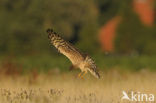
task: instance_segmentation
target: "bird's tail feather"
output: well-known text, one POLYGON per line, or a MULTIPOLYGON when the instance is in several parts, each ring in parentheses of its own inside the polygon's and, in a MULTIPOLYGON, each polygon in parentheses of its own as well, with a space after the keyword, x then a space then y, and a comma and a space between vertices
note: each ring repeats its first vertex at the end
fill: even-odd
POLYGON ((85 66, 89 69, 87 70, 91 72, 90 73, 94 76, 99 79, 100 77, 99 73, 98 73, 96 64, 95 63, 91 58, 91 57, 87 55, 85 61, 88 65, 85 66))
POLYGON ((95 71, 92 69, 88 69, 92 75, 99 79, 100 79, 100 74, 96 71, 95 71))

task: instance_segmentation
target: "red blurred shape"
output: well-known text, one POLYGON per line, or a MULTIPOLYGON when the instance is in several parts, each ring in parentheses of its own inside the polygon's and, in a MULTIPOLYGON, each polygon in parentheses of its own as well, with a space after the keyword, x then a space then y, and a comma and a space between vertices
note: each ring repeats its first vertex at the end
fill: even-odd
POLYGON ((105 51, 109 52, 113 52, 114 48, 114 46, 113 42, 116 34, 116 30, 121 17, 118 16, 109 21, 100 29, 99 34, 99 39, 102 46, 102 49, 105 51))
POLYGON ((154 5, 154 0, 133 0, 133 3, 134 9, 139 16, 142 22, 147 25, 150 26, 152 26, 154 22, 154 8, 153 3, 154 5))
MULTIPOLYGON (((114 48, 114 41, 116 33, 116 30, 121 17, 120 16, 116 16, 118 17, 115 17, 111 20, 109 21, 100 29, 99 34, 99 38, 102 48, 103 51, 112 52, 113 52, 114 48)), ((135 8, 133 8, 136 13, 138 14, 140 19, 143 23, 144 24, 148 26, 152 26, 154 22, 154 11, 155 13, 154 8, 154 0, 133 0, 133 7, 135 8)))

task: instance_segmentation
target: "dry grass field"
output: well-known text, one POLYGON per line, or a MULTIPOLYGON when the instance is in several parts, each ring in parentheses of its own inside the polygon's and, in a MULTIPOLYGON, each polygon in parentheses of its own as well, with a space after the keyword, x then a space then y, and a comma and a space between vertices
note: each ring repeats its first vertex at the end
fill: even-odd
POLYGON ((132 103, 129 101, 125 100, 121 100, 122 95, 123 97, 122 91, 131 92, 131 91, 143 93, 147 93, 147 94, 151 93, 156 95, 156 73, 154 73, 144 70, 138 73, 123 72, 119 72, 115 70, 111 70, 111 71, 103 73, 102 74, 102 79, 98 80, 91 76, 92 75, 87 74, 84 79, 75 78, 77 73, 71 73, 51 74, 53 73, 45 74, 32 75, 14 76, 7 76, 1 75, 0 78, 0 103, 132 103))

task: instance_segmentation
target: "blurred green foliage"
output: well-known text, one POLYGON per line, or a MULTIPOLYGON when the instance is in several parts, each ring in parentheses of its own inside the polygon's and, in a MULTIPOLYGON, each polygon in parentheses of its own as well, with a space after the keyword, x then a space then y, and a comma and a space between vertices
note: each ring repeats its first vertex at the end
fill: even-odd
POLYGON ((117 37, 115 42, 116 52, 122 54, 148 54, 153 55, 151 54, 156 54, 156 50, 155 45, 156 47, 156 40, 155 42, 156 36, 156 29, 155 31, 156 26, 154 25, 153 27, 149 27, 143 24, 142 23, 138 16, 131 7, 132 7, 131 1, 130 3, 124 2, 123 1, 123 5, 122 5, 124 9, 121 11, 122 15, 122 20, 118 28, 117 37))
MULTIPOLYGON (((65 57, 61 55, 43 55, 37 56, 14 56, 6 58, 5 56, 1 56, 0 59, 0 70, 6 68, 8 68, 8 66, 6 67, 5 63, 9 62, 9 69, 15 69, 19 67, 21 67, 18 69, 22 69, 23 73, 26 73, 35 70, 37 70, 41 72, 50 72, 48 71, 57 72, 62 72, 69 71, 69 67, 71 66, 71 62, 65 57), (15 66, 10 66, 13 65, 15 66)), ((146 70, 155 71, 156 65, 155 60, 156 62, 156 56, 117 56, 111 56, 95 54, 96 55, 92 55, 93 60, 95 60, 98 68, 99 68, 100 71, 104 70, 108 71, 106 70, 118 69, 124 71, 133 71, 133 72, 142 70, 146 70)), ((77 71, 80 69, 76 70, 77 71)))
POLYGON ((123 2, 127 2, 128 1, 118 0, 97 0, 97 3, 98 7, 97 5, 100 15, 99 13, 99 17, 98 22, 100 26, 102 26, 108 21, 112 18, 118 15, 119 14, 121 9, 124 9, 120 6, 122 6, 123 2))
POLYGON ((77 1, 69 0, 45 0, 47 1, 41 0, 12 0, 14 1, 7 0, 3 0, 1 1, 0 2, 0 10, 1 14, 0 19, 1 24, 0 25, 0 44, 1 52, 6 53, 25 53, 42 52, 47 52, 49 49, 49 42, 47 38, 47 34, 45 32, 47 28, 52 28, 61 35, 68 40, 74 41, 74 36, 79 34, 85 34, 85 37, 78 36, 78 40, 80 38, 88 38, 88 40, 95 37, 96 30, 97 26, 97 22, 98 11, 95 4, 94 4, 93 0, 75 0, 77 1), (89 27, 93 28, 92 33, 88 30, 84 29, 85 28, 91 28, 89 27))
POLYGON ((53 51, 49 45, 50 44, 47 38, 47 34, 45 32, 47 28, 52 28, 67 40, 79 47, 83 51, 90 53, 97 53, 100 49, 97 37, 98 31, 102 25, 103 25, 110 19, 117 15, 122 15, 122 21, 119 26, 116 39, 115 41, 116 53, 120 54, 124 53, 128 54, 132 53, 145 54, 156 54, 156 50, 155 46, 156 42, 156 35, 155 25, 152 27, 147 27, 142 24, 137 16, 132 9, 131 0, 125 0, 127 1, 119 0, 59 0, 1 0, 0 3, 0 53, 5 55, 12 54, 24 55, 27 54, 41 54, 39 53, 45 54, 49 53, 53 51))

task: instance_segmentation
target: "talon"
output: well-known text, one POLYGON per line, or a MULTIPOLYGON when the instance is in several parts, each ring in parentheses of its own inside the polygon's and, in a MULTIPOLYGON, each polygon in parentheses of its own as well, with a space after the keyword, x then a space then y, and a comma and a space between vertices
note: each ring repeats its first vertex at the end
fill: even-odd
POLYGON ((86 70, 83 74, 82 76, 81 74, 81 78, 82 80, 84 76, 85 76, 87 72, 86 70))
POLYGON ((81 75, 81 79, 84 79, 83 75, 82 77, 81 75))
POLYGON ((78 78, 81 78, 81 76, 83 72, 82 72, 78 74, 78 78))

